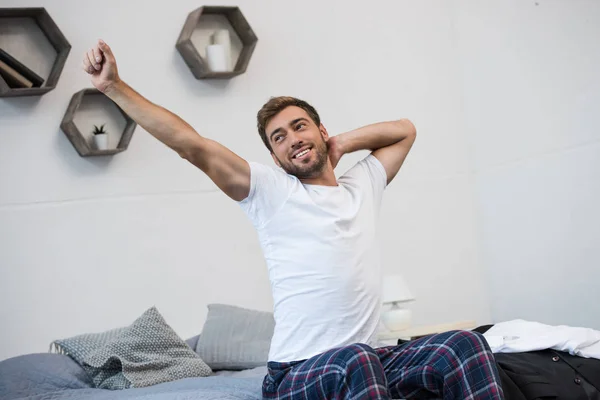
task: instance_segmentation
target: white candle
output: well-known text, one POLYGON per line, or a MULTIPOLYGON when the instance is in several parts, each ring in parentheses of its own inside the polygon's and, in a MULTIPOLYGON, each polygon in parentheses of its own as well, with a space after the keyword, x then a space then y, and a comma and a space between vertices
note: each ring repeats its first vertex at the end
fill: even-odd
POLYGON ((224 72, 228 71, 225 49, 223 45, 217 44, 212 44, 207 46, 206 51, 208 65, 211 71, 216 72, 224 72))
POLYGON ((232 70, 231 55, 231 48, 230 33, 228 29, 217 29, 213 34, 211 38, 211 44, 218 44, 224 46, 226 65, 228 70, 232 70))

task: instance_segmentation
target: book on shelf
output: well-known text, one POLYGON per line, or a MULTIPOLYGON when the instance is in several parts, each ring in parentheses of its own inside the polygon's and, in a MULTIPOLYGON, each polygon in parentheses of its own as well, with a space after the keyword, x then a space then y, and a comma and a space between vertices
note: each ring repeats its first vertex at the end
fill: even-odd
POLYGON ((44 79, 22 63, 16 59, 3 49, 0 47, 0 74, 7 82, 9 86, 20 88, 41 87, 44 82, 44 79))
POLYGON ((29 88, 33 87, 33 83, 29 80, 24 77, 18 72, 9 66, 0 59, 0 76, 5 80, 7 85, 11 88, 29 88))

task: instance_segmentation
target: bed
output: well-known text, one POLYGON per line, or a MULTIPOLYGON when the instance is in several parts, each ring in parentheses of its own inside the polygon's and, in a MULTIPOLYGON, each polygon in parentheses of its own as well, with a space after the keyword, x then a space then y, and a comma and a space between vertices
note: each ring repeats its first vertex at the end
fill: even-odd
POLYGON ((267 372, 266 366, 270 339, 274 326, 272 313, 246 309, 229 305, 211 304, 206 321, 200 334, 184 341, 168 325, 155 307, 150 308, 128 326, 97 333, 79 335, 53 341, 50 352, 26 354, 0 361, 0 400, 47 400, 70 399, 110 400, 114 399, 189 400, 256 400, 262 398, 262 382, 267 372))
POLYGON ((149 399, 158 400, 261 400, 261 384, 266 371, 266 366, 240 371, 218 371, 208 377, 182 379, 146 387, 120 390, 97 389, 82 367, 66 355, 47 353, 35 353, 11 358, 0 362, 0 400, 56 400, 60 399, 97 400, 111 400, 115 399, 136 400, 149 399))
MULTIPOLYGON (((226 306, 212 306, 203 333, 185 341, 186 347, 200 356, 210 364, 213 369, 208 376, 174 379, 154 385, 116 390, 99 388, 93 378, 73 357, 62 354, 48 353, 27 354, 0 361, 0 400, 57 400, 61 399, 104 400, 122 399, 129 400, 254 400, 261 399, 262 381, 267 372, 265 346, 262 340, 266 334, 250 328, 249 319, 255 324, 264 317, 267 326, 271 323, 269 314, 262 316, 254 311, 242 310, 226 306), (215 341, 214 336, 224 340, 215 341), (244 365, 253 367, 239 368, 244 365), (200 341, 202 335, 207 336, 200 341)), ((563 349, 547 348, 527 351, 495 354, 506 399, 521 400, 543 396, 567 399, 591 398, 600 395, 600 357, 593 355, 589 358, 573 355, 563 349)), ((493 325, 488 325, 474 329, 484 335, 493 325)))

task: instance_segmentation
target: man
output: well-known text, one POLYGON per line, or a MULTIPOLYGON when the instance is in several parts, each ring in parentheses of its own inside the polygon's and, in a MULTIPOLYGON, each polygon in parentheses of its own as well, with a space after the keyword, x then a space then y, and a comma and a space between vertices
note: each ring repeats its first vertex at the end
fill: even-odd
POLYGON ((114 101, 143 128, 209 176, 222 191, 240 205, 255 226, 267 262, 273 295, 276 326, 270 349, 268 371, 263 384, 263 397, 267 399, 381 399, 397 398, 502 399, 502 392, 492 355, 483 338, 477 333, 456 331, 432 336, 400 346, 375 348, 380 311, 380 273, 375 234, 375 224, 384 189, 398 172, 416 137, 415 127, 407 120, 378 123, 336 136, 330 137, 314 108, 305 102, 291 97, 272 98, 258 113, 258 131, 274 161, 283 171, 245 160, 215 141, 201 136, 179 117, 142 97, 119 78, 114 56, 107 44, 101 41, 84 55, 83 67, 96 87, 114 101), (362 149, 373 151, 337 180, 334 169, 342 155, 362 149))

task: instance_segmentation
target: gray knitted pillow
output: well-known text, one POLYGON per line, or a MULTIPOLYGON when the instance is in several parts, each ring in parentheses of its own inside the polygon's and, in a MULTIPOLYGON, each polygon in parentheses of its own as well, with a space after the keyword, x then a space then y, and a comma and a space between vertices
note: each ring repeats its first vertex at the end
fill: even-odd
POLYGON ((196 345, 196 351, 205 362, 214 370, 240 370, 253 368, 266 365, 271 341, 275 325, 273 313, 247 309, 231 305, 217 304, 209 304, 208 309, 208 315, 201 334, 196 345))
POLYGON ((92 379, 96 388, 111 389, 124 389, 132 387, 143 387, 190 377, 205 377, 211 375, 212 371, 193 349, 175 333, 160 314, 156 308, 152 307, 132 323, 130 326, 100 333, 81 335, 53 342, 58 351, 70 356, 81 365, 92 379))

